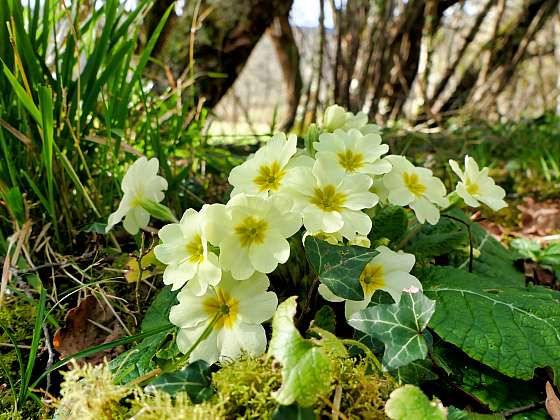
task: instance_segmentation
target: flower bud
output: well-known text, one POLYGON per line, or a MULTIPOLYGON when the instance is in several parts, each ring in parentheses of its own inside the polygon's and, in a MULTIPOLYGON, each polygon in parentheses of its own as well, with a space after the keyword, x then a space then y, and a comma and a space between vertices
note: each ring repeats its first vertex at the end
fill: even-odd
POLYGON ((325 111, 324 115, 323 124, 324 128, 329 131, 333 131, 344 126, 346 122, 346 112, 343 107, 337 105, 333 105, 328 107, 325 111))

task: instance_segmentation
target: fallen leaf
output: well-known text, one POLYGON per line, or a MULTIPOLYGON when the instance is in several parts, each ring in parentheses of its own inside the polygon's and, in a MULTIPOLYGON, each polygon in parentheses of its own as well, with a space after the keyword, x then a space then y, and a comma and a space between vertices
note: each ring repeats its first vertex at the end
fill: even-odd
MULTIPOLYGON (((56 330, 53 340, 54 348, 60 353, 60 357, 63 358, 76 353, 82 350, 117 339, 122 335, 122 329, 114 315, 107 306, 107 305, 99 301, 92 294, 84 299, 80 300, 77 306, 69 310, 65 317, 65 326, 56 330)), ((98 353, 82 360, 94 364, 100 363, 105 358, 110 359, 123 351, 122 345, 118 347, 104 352, 98 353)))
POLYGON ((543 236, 548 235, 555 231, 560 230, 560 200, 548 200, 541 202, 537 202, 531 197, 527 197, 522 201, 524 202, 516 207, 521 211, 521 226, 523 234, 533 234, 539 236, 543 236))
POLYGON ((560 420, 560 401, 556 395, 554 390, 551 384, 547 380, 546 387, 546 396, 547 394, 545 405, 548 413, 553 420, 560 420))

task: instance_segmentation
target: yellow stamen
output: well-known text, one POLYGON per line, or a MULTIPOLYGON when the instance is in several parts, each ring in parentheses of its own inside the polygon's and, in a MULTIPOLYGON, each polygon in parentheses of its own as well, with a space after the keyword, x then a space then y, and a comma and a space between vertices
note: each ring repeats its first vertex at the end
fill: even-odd
POLYGON ((189 256, 187 261, 194 264, 200 263, 204 261, 204 248, 202 243, 201 236, 198 234, 193 237, 193 238, 186 246, 186 251, 189 256))
POLYGON ((403 175, 403 180, 405 185, 409 191, 413 194, 418 197, 422 195, 426 190, 426 186, 421 183, 417 174, 413 172, 412 173, 404 172, 403 175))
POLYGON ((235 325, 239 309, 239 301, 230 296, 228 293, 221 288, 216 288, 215 290, 216 296, 208 296, 203 302, 203 307, 209 318, 213 318, 217 313, 221 314, 214 326, 215 331, 224 328, 222 327, 231 328, 235 325))
POLYGON ((239 224, 234 228, 235 232, 239 238, 242 247, 247 247, 253 244, 260 244, 264 243, 268 226, 268 223, 264 220, 256 218, 252 216, 248 216, 239 224))
POLYGON ((274 161, 269 165, 261 165, 259 168, 259 175, 253 180, 259 187, 260 192, 270 191, 277 191, 283 178, 286 172, 280 167, 280 163, 278 161, 274 161))
POLYGON ((338 193, 333 185, 328 185, 322 188, 315 188, 313 197, 311 198, 310 202, 320 208, 321 210, 329 212, 336 211, 341 211, 342 207, 346 200, 346 194, 339 192, 338 193))
POLYGON ((385 284, 384 273, 384 267, 380 264, 376 264, 368 263, 361 274, 359 280, 364 292, 364 294, 368 295, 373 294, 374 291, 382 288, 385 284))
POLYGON ((479 185, 476 183, 470 180, 470 178, 467 178, 465 183, 466 185, 466 190, 470 195, 474 195, 479 193, 479 185))
POLYGON ((337 154, 339 164, 348 172, 354 172, 361 168, 364 162, 364 156, 360 153, 353 153, 350 149, 345 151, 337 154))

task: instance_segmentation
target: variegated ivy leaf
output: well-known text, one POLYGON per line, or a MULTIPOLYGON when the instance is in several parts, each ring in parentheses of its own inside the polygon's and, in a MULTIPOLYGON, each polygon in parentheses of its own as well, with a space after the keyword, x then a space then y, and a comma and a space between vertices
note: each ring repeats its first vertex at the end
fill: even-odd
POLYGON ((424 335, 424 331, 435 309, 435 301, 430 300, 420 292, 413 293, 404 291, 399 303, 390 305, 379 305, 367 308, 353 315, 349 321, 350 325, 356 329, 381 340, 385 346, 385 351, 382 363, 388 368, 396 369, 418 359, 424 359, 428 351, 428 345, 424 335))
POLYGON ((364 268, 378 253, 378 251, 358 246, 343 246, 333 245, 309 235, 305 241, 305 251, 308 259, 319 278, 320 282, 327 286, 335 295, 341 298, 360 301, 364 299, 363 289, 359 281, 360 276, 364 268))

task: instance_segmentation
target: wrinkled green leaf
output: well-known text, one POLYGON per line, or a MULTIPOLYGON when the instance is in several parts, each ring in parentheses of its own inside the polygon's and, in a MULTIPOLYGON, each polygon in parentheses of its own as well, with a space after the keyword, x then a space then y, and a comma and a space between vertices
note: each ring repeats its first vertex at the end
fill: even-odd
POLYGON ((430 401, 426 395, 417 387, 413 385, 405 385, 393 391, 390 395, 390 397, 386 404, 385 409, 386 415, 393 420, 408 420, 412 419, 435 420, 447 420, 447 410, 438 402, 430 401))
POLYGON ((336 328, 336 314, 334 310, 329 305, 323 305, 316 313, 313 321, 313 325, 324 330, 334 333, 336 328))
POLYGON ((413 236, 404 249, 406 252, 415 254, 417 256, 426 256, 433 257, 446 254, 455 249, 461 248, 468 244, 468 238, 466 226, 452 219, 441 217, 439 221, 436 225, 432 225, 426 224, 421 227, 419 232, 413 236))
POLYGON ((319 280, 324 284, 336 295, 342 298, 354 300, 363 300, 364 296, 362 287, 359 282, 359 278, 364 268, 379 252, 358 246, 342 246, 332 245, 309 235, 305 241, 305 249, 307 257, 313 268, 319 277, 319 280))
POLYGON ((435 309, 435 302, 427 298, 420 292, 413 293, 403 292, 399 303, 390 305, 379 305, 367 308, 353 315, 348 322, 354 328, 381 340, 385 346, 383 364, 389 368, 398 368, 416 360, 425 358, 428 351, 428 344, 423 333, 435 309))
POLYGON ((379 210, 372 220, 372 229, 369 235, 369 237, 372 242, 381 238, 387 238, 392 242, 396 242, 402 238, 406 232, 408 224, 408 217, 405 209, 399 206, 388 206, 379 210))
POLYGON ((279 305, 272 322, 273 332, 269 347, 268 354, 272 356, 282 364, 282 386, 273 396, 281 405, 289 405, 295 402, 304 407, 313 405, 318 396, 328 391, 332 377, 332 364, 324 349, 311 341, 303 338, 292 322, 296 311, 296 297, 291 297, 279 305))
POLYGON ((315 420, 317 417, 311 407, 302 407, 296 404, 289 405, 279 405, 275 410, 272 415, 272 420, 315 420))
POLYGON ((190 364, 180 371, 174 372, 166 372, 160 375, 149 383, 146 387, 146 392, 153 392, 159 390, 163 391, 173 396, 182 391, 186 392, 193 403, 198 404, 210 398, 214 393, 211 383, 211 377, 210 366, 204 360, 199 360, 190 364))
POLYGON ((552 367, 557 383, 560 366, 560 292, 540 287, 501 287, 499 280, 485 278, 450 267, 433 267, 424 281, 424 293, 437 301, 437 308, 429 326, 444 340, 458 346, 471 357, 508 376, 527 380, 531 379, 536 368, 552 367))
POLYGON ((539 387, 533 383, 510 378, 470 358, 454 346, 441 343, 434 347, 434 358, 438 364, 443 363, 452 368, 447 379, 466 393, 475 397, 484 403, 493 411, 501 411, 529 405, 545 400, 544 387, 539 387))

